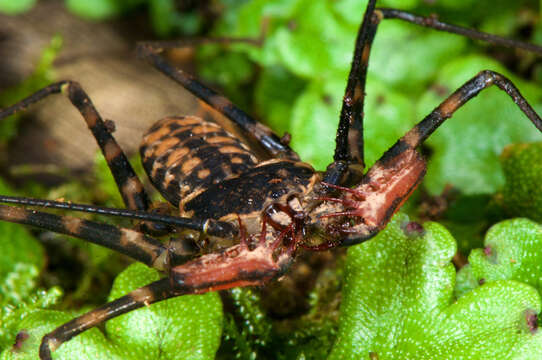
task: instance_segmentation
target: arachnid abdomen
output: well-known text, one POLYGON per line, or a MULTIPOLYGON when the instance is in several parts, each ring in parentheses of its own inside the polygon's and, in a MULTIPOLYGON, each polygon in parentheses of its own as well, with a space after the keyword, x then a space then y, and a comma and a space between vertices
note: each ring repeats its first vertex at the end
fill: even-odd
POLYGON ((254 153, 238 139, 215 123, 207 122, 196 116, 166 118, 156 123, 145 135, 140 149, 144 167, 152 182, 164 197, 172 204, 179 207, 181 216, 237 222, 238 215, 246 225, 249 232, 259 230, 259 223, 262 210, 274 202, 283 202, 290 195, 294 194, 302 196, 310 191, 319 178, 312 167, 305 163, 282 159, 274 159, 260 162, 254 153))

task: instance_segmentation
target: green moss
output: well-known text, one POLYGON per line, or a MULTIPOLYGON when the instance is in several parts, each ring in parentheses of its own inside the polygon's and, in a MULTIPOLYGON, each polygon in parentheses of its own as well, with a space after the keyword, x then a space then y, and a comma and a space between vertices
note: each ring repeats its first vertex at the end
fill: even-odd
POLYGON ((375 354, 381 359, 516 359, 537 358, 541 356, 542 334, 534 331, 528 315, 540 313, 540 296, 534 288, 526 284, 510 280, 494 281, 465 294, 456 301, 453 295, 455 280, 455 270, 450 260, 455 252, 455 242, 449 233, 441 226, 435 223, 425 223, 422 231, 412 234, 404 230, 409 218, 399 214, 375 239, 349 249, 345 272, 346 282, 343 292, 339 333, 334 347, 329 359, 369 359, 375 354))
MULTIPOLYGON (((191 295, 173 298, 120 316, 106 323, 104 335, 98 328, 90 329, 60 347, 55 353, 60 359, 94 359, 98 357, 109 360, 122 359, 213 359, 219 344, 222 327, 222 305, 217 292, 204 295, 191 295)), ((30 336, 24 340, 16 352, 6 347, 0 356, 0 359, 35 359, 41 339, 47 332, 74 318, 73 314, 49 310, 36 310, 26 314, 17 324, 15 332, 24 331, 30 336)), ((110 301, 137 288, 159 279, 159 273, 141 264, 133 264, 117 277, 110 295, 110 301)))
POLYGON ((542 142, 526 144, 516 144, 506 147, 500 157, 501 165, 503 169, 505 178, 505 186, 497 196, 496 200, 504 209, 509 216, 513 216, 528 217, 538 222, 542 222, 542 188, 541 184, 542 174, 542 142))

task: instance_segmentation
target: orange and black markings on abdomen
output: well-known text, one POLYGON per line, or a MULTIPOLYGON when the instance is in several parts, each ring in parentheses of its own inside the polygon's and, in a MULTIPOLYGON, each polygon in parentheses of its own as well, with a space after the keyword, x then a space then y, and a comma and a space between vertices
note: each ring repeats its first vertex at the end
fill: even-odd
POLYGON ((161 120, 151 127, 144 136, 140 149, 144 167, 153 184, 167 200, 175 206, 179 206, 181 199, 189 198, 206 189, 213 184, 219 183, 226 179, 240 175, 257 164, 258 160, 254 153, 235 137, 216 124, 207 122, 200 118, 191 116, 184 117, 169 117, 161 120))
POLYGON ((302 195, 311 190, 318 178, 310 165, 297 161, 285 159, 275 159, 259 162, 256 156, 245 144, 218 125, 192 116, 186 117, 169 117, 161 120, 151 127, 144 137, 140 148, 144 167, 154 185, 168 201, 179 208, 181 216, 203 219, 211 219, 236 222, 239 216, 245 221, 247 216, 260 217, 260 212, 271 203, 283 201, 291 194, 302 195))

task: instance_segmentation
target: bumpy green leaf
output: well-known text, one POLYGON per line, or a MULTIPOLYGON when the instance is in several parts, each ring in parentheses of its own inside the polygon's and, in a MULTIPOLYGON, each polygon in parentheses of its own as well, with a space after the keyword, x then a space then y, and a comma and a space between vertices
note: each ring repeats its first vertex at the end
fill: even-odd
POLYGON ((495 225, 488 231, 484 243, 484 249, 474 249, 469 256, 469 266, 462 268, 460 272, 461 280, 458 284, 457 294, 460 295, 476 287, 480 284, 502 279, 515 280, 528 284, 536 288, 539 292, 542 291, 542 225, 527 219, 520 218, 501 222, 495 225))
POLYGON ((448 232, 441 226, 435 223, 427 223, 421 228, 409 222, 405 215, 398 215, 385 230, 374 239, 349 250, 345 272, 346 283, 343 292, 339 336, 329 359, 372 359, 376 355, 380 359, 516 359, 537 358, 542 355, 542 334, 534 330, 533 320, 541 306, 539 294, 531 286, 513 281, 498 281, 487 284, 453 302, 455 271, 450 261, 455 251, 455 242, 448 232))
MULTIPOLYGON (((153 305, 149 307, 123 315, 106 323, 106 330, 110 339, 116 344, 129 350, 133 358, 144 359, 157 359, 163 357, 169 359, 212 359, 219 345, 222 326, 222 307, 220 299, 217 293, 210 293, 203 295, 191 295, 173 298, 153 305)), ((109 300, 116 298, 137 287, 143 286, 159 279, 159 273, 141 264, 137 263, 126 269, 115 281, 109 300)))
POLYGON ((540 181, 542 178, 542 142, 527 144, 516 144, 506 147, 501 155, 500 159, 505 178, 505 186, 497 198, 497 201, 504 207, 509 216, 523 216, 528 217, 536 221, 542 222, 542 187, 540 181))
POLYGON ((9 274, 4 278, 0 284, 0 323, 0 349, 4 349, 13 345, 21 322, 26 316, 37 309, 46 308, 57 303, 62 295, 62 290, 56 286, 46 291, 42 289, 37 288, 38 272, 36 266, 25 263, 16 263, 9 274))
MULTIPOLYGON (((20 338, 16 346, 4 349, 0 357, 1 360, 29 360, 38 359, 38 349, 44 334, 65 323, 72 319, 75 316, 57 311, 47 310, 40 310, 28 313, 18 325, 18 331, 20 338)), ((53 358, 58 359, 75 359, 86 360, 97 359, 118 360, 125 359, 120 350, 115 348, 107 341, 102 333, 97 328, 93 328, 63 345, 53 353, 53 358)))
MULTIPOLYGON (((484 91, 460 109, 440 128, 429 138, 428 143, 434 151, 424 183, 432 193, 440 193, 446 184, 452 184, 464 192, 470 194, 495 192, 504 182, 503 175, 499 165, 498 156, 506 144, 517 142, 525 142, 541 140, 542 136, 514 103, 507 94, 495 87, 484 91)), ((538 111, 542 110, 542 90, 512 76, 499 64, 489 58, 478 56, 471 56, 454 60, 441 69, 434 88, 442 91, 429 91, 419 102, 419 119, 426 115, 443 100, 443 93, 447 95, 484 69, 494 70, 504 74, 511 79, 538 111)))
MULTIPOLYGON (((213 359, 219 344, 222 327, 222 306, 218 294, 211 293, 203 295, 192 295, 173 298, 123 315, 107 322, 105 326, 107 337, 95 328, 85 332, 64 344, 54 353, 56 358, 69 359, 213 359)), ((51 310, 30 312, 18 325, 18 331, 26 331, 30 336, 20 344, 18 351, 4 350, 2 359, 36 359, 37 349, 44 334, 76 316, 51 310)), ((111 300, 158 279, 159 273, 138 263, 129 267, 117 277, 110 295, 111 300)))

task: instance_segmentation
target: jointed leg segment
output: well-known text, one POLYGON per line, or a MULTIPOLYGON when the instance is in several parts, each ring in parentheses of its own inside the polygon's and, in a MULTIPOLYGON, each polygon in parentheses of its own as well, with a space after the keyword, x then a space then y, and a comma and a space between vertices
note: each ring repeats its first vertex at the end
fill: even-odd
POLYGON ((144 234, 131 229, 126 229, 107 224, 91 221, 69 216, 61 216, 12 206, 0 205, 0 220, 29 225, 68 235, 106 247, 126 255, 151 267, 154 267, 160 270, 164 270, 168 268, 169 255, 167 247, 157 240, 144 234))
POLYGON ((378 8, 376 11, 378 15, 384 19, 397 19, 425 27, 460 35, 473 39, 484 41, 492 44, 506 47, 523 49, 536 54, 542 57, 542 47, 536 45, 502 37, 451 24, 440 22, 435 16, 427 17, 419 16, 408 12, 397 9, 383 8, 378 8))
MULTIPOLYGON (((441 22, 434 17, 424 17, 412 14, 401 10, 384 8, 375 8, 376 0, 370 0, 361 26, 358 32, 350 74, 345 92, 337 134, 334 161, 328 168, 324 178, 326 182, 336 185, 340 185, 345 173, 358 170, 352 168, 352 164, 364 166, 363 113, 366 77, 371 46, 375 36, 378 26, 383 19, 397 19, 433 29, 452 33, 506 47, 521 48, 542 56, 542 47, 493 35, 462 27, 441 22)), ((509 80, 498 74, 490 75, 486 73, 477 80, 495 84, 508 93, 538 128, 537 121, 538 117, 509 80)), ((466 102, 478 93, 469 96, 468 89, 479 91, 486 86, 465 84, 464 94, 466 102)), ((447 102, 448 109, 453 102, 450 98, 447 102)), ((436 114, 431 114, 430 118, 436 118, 436 114)), ((425 127, 430 120, 424 123, 425 127)))
POLYGON ((56 350, 60 345, 86 330, 98 325, 110 319, 123 314, 150 304, 183 294, 184 292, 173 290, 170 279, 164 278, 141 288, 135 290, 126 295, 70 321, 57 328, 53 331, 47 334, 42 340, 39 352, 41 360, 52 360, 51 352, 56 350))
POLYGON ((173 297, 188 294, 198 294, 240 286, 261 285, 284 272, 291 262, 293 253, 302 236, 301 219, 294 214, 292 219, 293 223, 281 231, 273 243, 269 244, 266 239, 268 235, 265 219, 263 223, 258 245, 254 249, 250 249, 244 227, 240 223, 241 235, 241 242, 221 253, 209 254, 181 265, 172 268, 169 272, 169 277, 155 282, 136 290, 97 309, 91 311, 57 328, 43 338, 40 348, 40 358, 45 359, 51 359, 51 352, 58 348, 62 343, 81 333, 110 319, 141 307, 173 297), (279 255, 274 251, 280 248, 279 255))
MULTIPOLYGON (((112 208, 100 206, 67 202, 29 198, 14 196, 0 195, 0 203, 7 203, 30 206, 34 206, 84 212, 135 219, 155 223, 160 223, 182 228, 190 229, 214 236, 224 237, 228 237, 232 236, 236 233, 236 229, 230 223, 211 219, 206 220, 167 215, 150 212, 135 210, 112 208)), ((8 218, 3 220, 10 221, 8 218)))
MULTIPOLYGON (((200 99, 231 120, 248 134, 253 137, 268 151, 271 156, 281 158, 287 158, 295 160, 299 160, 298 155, 271 130, 266 126, 256 121, 246 113, 235 105, 228 99, 203 84, 187 73, 175 67, 166 60, 161 54, 168 45, 180 46, 180 42, 169 43, 165 42, 152 43, 152 42, 138 44, 138 52, 139 56, 147 61, 154 67, 181 85, 195 96, 200 99)), ((232 38, 229 42, 235 41, 232 38)), ((193 42, 186 44, 193 45, 193 42)))
POLYGON ((78 83, 70 81, 62 81, 48 86, 40 90, 10 107, 0 110, 0 120, 8 116, 20 111, 52 94, 63 93, 67 95, 69 99, 82 115, 95 138, 109 166, 125 203, 128 209, 139 210, 146 210, 150 207, 148 197, 140 181, 125 155, 104 122, 88 96, 83 90, 78 83))
MULTIPOLYGON (((63 325, 45 336, 40 348, 40 358, 51 359, 51 352, 76 335, 107 320, 140 307, 183 294, 198 293, 236 286, 259 285, 282 271, 284 267, 278 266, 273 255, 275 248, 286 241, 288 256, 295 250, 302 237, 302 219, 296 224, 292 214, 292 225, 282 230, 274 244, 255 263, 253 250, 248 249, 246 234, 240 234, 242 243, 222 254, 212 254, 172 269, 169 277, 145 286, 63 325), (235 258, 245 255, 245 259, 235 258), (207 273, 217 277, 212 279, 207 273)), ((363 22, 358 34, 353 62, 344 98, 336 140, 337 145, 333 162, 323 178, 335 189, 344 179, 343 174, 357 171, 364 166, 363 143, 363 112, 365 83, 370 50, 379 22, 384 18, 394 18, 499 44, 524 48, 542 55, 542 48, 520 43, 442 23, 430 18, 424 18, 393 9, 375 9, 375 0, 370 0, 363 22)), ((170 255, 167 247, 155 239, 136 231, 66 216, 60 216, 14 207, 0 205, 0 219, 39 227, 81 238, 113 249, 160 270, 169 270, 170 255)), ((0 111, 0 119, 12 114, 54 93, 66 92, 70 100, 79 110, 96 139, 111 169, 127 207, 132 210, 148 210, 149 202, 138 178, 88 97, 78 84, 73 82, 59 82, 43 89, 11 107, 0 111)), ((538 129, 542 132, 542 121, 512 83, 502 75, 491 71, 483 71, 463 85, 390 148, 376 164, 385 170, 393 166, 394 160, 405 154, 417 154, 414 150, 460 107, 490 85, 496 85, 508 94, 538 129)), ((169 64, 160 54, 166 44, 155 45, 147 43, 138 46, 139 54, 155 67, 230 119, 257 139, 272 156, 298 160, 298 156, 269 129, 251 118, 225 98, 169 64)), ((385 216, 391 215, 413 190, 409 188, 403 191, 406 195, 394 189, 389 191, 399 195, 385 211, 385 216)), ((415 187, 425 170, 423 159, 406 161, 417 166, 416 176, 411 182, 415 187)), ((15 202, 20 204, 41 205, 31 199, 18 198, 12 201, 6 197, 0 197, 0 201, 15 202)), ((186 227, 209 231, 209 224, 186 221, 186 227)), ((266 238, 265 219, 260 242, 264 245, 266 238)), ((100 212, 100 208, 90 206, 81 211, 100 212)), ((138 218, 139 214, 126 212, 123 216, 138 218)), ((375 226, 375 232, 386 223, 380 220, 375 226)), ((50 207, 64 207, 56 202, 50 202, 50 207)), ((337 214, 328 216, 350 216, 358 213, 337 214)), ((350 244, 364 241, 352 237, 350 244)), ((82 210, 72 206, 69 210, 82 210)), ((263 245, 257 249, 262 252, 263 245)))
POLYGON ((444 121, 452 116, 454 112, 485 89, 492 85, 496 85, 500 89, 507 93, 521 110, 531 121, 538 130, 542 132, 542 120, 521 94, 511 81, 502 75, 493 71, 485 70, 478 74, 463 85, 445 100, 413 128, 404 135, 388 152, 407 147, 410 148, 415 148, 422 144, 444 121))

